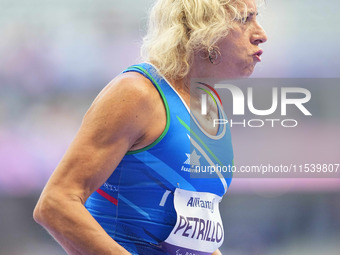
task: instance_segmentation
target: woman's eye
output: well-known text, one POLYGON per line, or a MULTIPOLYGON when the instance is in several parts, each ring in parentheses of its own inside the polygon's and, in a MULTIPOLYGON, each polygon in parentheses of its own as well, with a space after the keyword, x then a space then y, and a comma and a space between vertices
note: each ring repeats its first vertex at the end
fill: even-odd
POLYGON ((258 13, 249 13, 248 16, 241 18, 241 22, 244 23, 246 23, 250 21, 250 20, 258 15, 258 13))
POLYGON ((247 16, 247 17, 242 18, 242 23, 245 23, 249 21, 250 17, 251 16, 247 16))
POLYGON ((250 17, 248 15, 247 17, 243 17, 239 19, 239 22, 242 24, 244 24, 248 22, 250 17))

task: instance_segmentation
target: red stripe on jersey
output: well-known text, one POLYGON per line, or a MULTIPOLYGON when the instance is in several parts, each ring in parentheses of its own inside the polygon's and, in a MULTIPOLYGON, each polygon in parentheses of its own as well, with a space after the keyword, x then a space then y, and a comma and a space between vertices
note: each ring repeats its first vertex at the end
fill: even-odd
POLYGON ((103 190, 99 189, 97 191, 101 196, 105 198, 111 202, 115 205, 119 204, 118 203, 118 200, 105 192, 103 190))
POLYGON ((212 91, 213 91, 215 95, 216 95, 219 100, 219 101, 221 104, 222 106, 222 102, 220 97, 216 90, 211 86, 207 84, 202 82, 198 82, 198 83, 207 87, 212 91))

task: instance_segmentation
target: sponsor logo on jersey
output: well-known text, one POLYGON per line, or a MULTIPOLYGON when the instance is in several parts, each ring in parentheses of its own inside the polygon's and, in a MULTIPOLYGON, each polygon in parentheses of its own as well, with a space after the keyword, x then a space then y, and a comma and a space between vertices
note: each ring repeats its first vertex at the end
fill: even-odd
POLYGON ((196 207, 209 209, 213 214, 214 211, 214 199, 210 201, 208 200, 203 200, 199 198, 201 197, 190 197, 187 203, 187 207, 196 207))
POLYGON ((192 172, 197 172, 196 167, 196 166, 200 166, 200 161, 201 155, 198 155, 195 149, 190 153, 192 154, 186 153, 187 158, 183 163, 182 168, 181 166, 181 171, 192 172))

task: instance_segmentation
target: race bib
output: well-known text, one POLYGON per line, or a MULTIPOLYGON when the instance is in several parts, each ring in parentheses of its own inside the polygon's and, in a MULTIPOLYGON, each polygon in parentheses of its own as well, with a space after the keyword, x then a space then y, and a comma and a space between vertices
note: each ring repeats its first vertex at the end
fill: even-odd
POLYGON ((224 232, 219 210, 219 203, 222 198, 214 194, 205 192, 199 192, 189 191, 176 188, 174 195, 174 205, 177 215, 177 221, 175 226, 166 240, 161 243, 163 249, 171 255, 206 255, 211 254, 215 251, 222 245, 224 238, 224 232))

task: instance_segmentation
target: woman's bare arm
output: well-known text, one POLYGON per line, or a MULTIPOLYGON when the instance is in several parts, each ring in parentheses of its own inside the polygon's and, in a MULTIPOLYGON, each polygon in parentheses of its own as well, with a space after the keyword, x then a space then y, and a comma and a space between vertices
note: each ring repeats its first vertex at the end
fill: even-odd
POLYGON ((212 255, 222 255, 222 254, 218 248, 212 255))
POLYGON ((160 126, 150 126, 152 119, 161 111, 155 111, 162 103, 157 91, 137 73, 128 73, 110 83, 98 96, 84 117, 82 124, 74 140, 48 182, 43 191, 34 211, 34 219, 49 231, 52 236, 58 241, 69 254, 95 255, 93 254, 129 254, 126 250, 113 240, 101 227, 85 208, 84 204, 88 197, 104 183, 112 173, 127 151, 133 148, 143 147, 157 138, 158 133, 162 131, 160 126))

